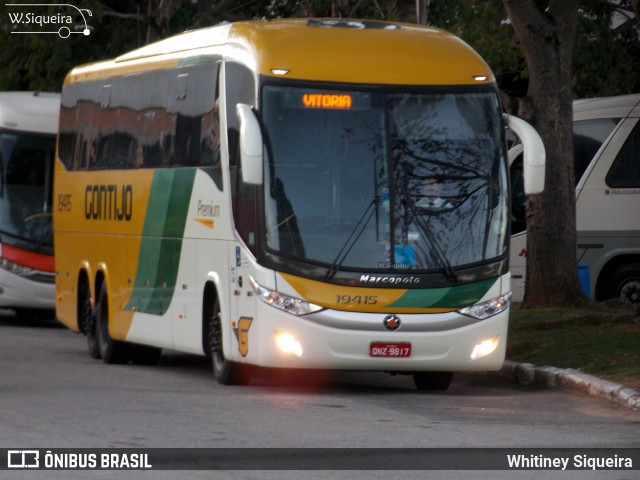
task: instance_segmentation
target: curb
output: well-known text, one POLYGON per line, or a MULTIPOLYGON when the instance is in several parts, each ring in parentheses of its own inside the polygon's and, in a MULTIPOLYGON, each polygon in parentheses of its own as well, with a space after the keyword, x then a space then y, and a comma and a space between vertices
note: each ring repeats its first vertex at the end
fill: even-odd
POLYGON ((587 374, 575 369, 564 369, 548 366, 538 367, 529 363, 519 363, 511 361, 506 361, 499 373, 514 382, 523 385, 544 385, 554 387, 570 389, 608 400, 634 410, 640 410, 640 393, 628 387, 587 374))

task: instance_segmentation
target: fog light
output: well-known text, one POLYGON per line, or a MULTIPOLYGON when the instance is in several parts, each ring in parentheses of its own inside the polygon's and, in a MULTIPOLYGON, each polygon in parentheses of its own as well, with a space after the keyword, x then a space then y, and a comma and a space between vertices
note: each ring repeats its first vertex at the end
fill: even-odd
POLYGON ((291 354, 300 357, 304 354, 303 353, 302 348, 300 342, 296 340, 293 336, 287 333, 277 332, 275 339, 278 349, 284 353, 291 354))
POLYGON ((476 360, 486 356, 494 352, 498 346, 501 338, 497 336, 492 338, 485 340, 479 343, 474 347, 472 352, 470 356, 471 360, 476 360))

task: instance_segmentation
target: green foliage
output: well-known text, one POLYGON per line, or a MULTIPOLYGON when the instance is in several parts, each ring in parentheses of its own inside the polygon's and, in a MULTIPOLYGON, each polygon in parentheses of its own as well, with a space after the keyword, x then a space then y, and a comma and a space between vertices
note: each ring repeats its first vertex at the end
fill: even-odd
POLYGON ((612 28, 611 19, 614 18, 615 10, 611 4, 598 0, 583 0, 581 10, 573 58, 574 85, 573 86, 575 98, 582 98, 617 95, 640 92, 640 21, 629 23, 627 28, 620 29, 612 28))
MULTIPOLYGON (((573 58, 574 81, 573 86, 574 98, 617 95, 640 92, 640 21, 630 22, 628 28, 617 30, 612 23, 616 11, 610 2, 599 0, 582 0, 573 58)), ((525 60, 505 13, 501 0, 432 0, 428 18, 430 24, 443 28, 459 36, 479 52, 499 78, 508 78, 512 80, 526 79, 528 75, 525 60)))
POLYGON ((449 31, 460 37, 477 50, 497 75, 514 72, 526 77, 527 73, 524 67, 524 58, 506 16, 501 0, 460 0, 453 2, 446 0, 432 0, 429 15, 429 23, 449 31))

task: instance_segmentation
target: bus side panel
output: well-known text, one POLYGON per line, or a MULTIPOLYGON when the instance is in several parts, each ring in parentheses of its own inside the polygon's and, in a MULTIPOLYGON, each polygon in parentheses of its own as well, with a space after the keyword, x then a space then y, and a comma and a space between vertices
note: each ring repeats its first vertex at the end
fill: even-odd
POLYGON ((193 180, 193 186, 183 234, 184 238, 172 310, 173 339, 175 348, 181 351, 199 354, 203 354, 203 314, 202 310, 205 285, 209 282, 214 284, 219 297, 223 316, 229 311, 229 261, 226 247, 233 237, 232 230, 231 210, 227 192, 221 189, 215 179, 215 172, 210 172, 205 169, 198 169, 193 180))
POLYGON ((204 170, 184 169, 173 174, 167 173, 161 175, 173 177, 171 184, 152 192, 149 209, 159 208, 160 213, 148 213, 149 229, 145 226, 140 253, 134 252, 129 263, 138 264, 134 291, 130 294, 129 309, 135 308, 136 312, 126 339, 132 342, 172 348, 189 353, 202 354, 202 310, 204 286, 209 281, 213 282, 220 295, 223 309, 227 311, 228 281, 229 266, 226 251, 231 229, 229 207, 223 193, 204 170))
POLYGON ((97 301, 97 293, 94 289, 97 276, 104 275, 107 281, 112 316, 110 325, 113 338, 124 339, 129 329, 133 312, 127 307, 137 273, 137 262, 132 260, 139 258, 142 234, 145 223, 153 175, 151 170, 130 171, 124 178, 120 171, 78 172, 66 172, 61 164, 57 164, 54 215, 56 254, 56 278, 57 314, 61 322, 73 329, 77 329, 77 283, 80 271, 89 265, 93 298, 97 301))
POLYGON ((606 179, 621 150, 639 122, 635 117, 624 120, 607 145, 601 150, 589 175, 577 195, 577 223, 579 263, 590 267, 590 290, 593 295, 597 295, 596 285, 606 281, 607 263, 622 255, 640 255, 640 188, 610 188, 606 179), (605 278, 600 278, 601 272, 605 273, 605 278))
MULTIPOLYGON (((77 314, 77 303, 74 298, 77 293, 78 268, 71 266, 76 264, 77 260, 70 247, 63 249, 58 249, 55 256, 56 270, 56 316, 58 320, 70 329, 74 331, 78 331, 77 314)), ((72 245, 74 235, 67 232, 56 232, 54 235, 54 243, 57 245, 72 245)))
POLYGON ((525 291, 526 271, 526 258, 527 236, 527 232, 525 231, 511 237, 509 268, 512 275, 511 279, 512 287, 512 300, 515 304, 523 301, 525 291))
POLYGON ((640 210, 638 206, 638 197, 640 193, 637 189, 613 189, 607 185, 606 178, 622 147, 639 119, 627 119, 622 124, 607 146, 602 151, 581 190, 578 194, 577 202, 577 231, 620 231, 637 230, 640 223, 640 210))
POLYGON ((133 313, 124 309, 131 290, 126 286, 131 282, 122 279, 133 279, 135 271, 131 269, 127 251, 139 249, 139 238, 128 236, 84 234, 73 232, 57 232, 54 241, 65 246, 57 251, 56 260, 57 269, 56 284, 57 299, 56 308, 57 319, 73 330, 78 332, 77 315, 77 305, 78 281, 80 273, 83 269, 88 274, 93 298, 97 302, 99 293, 96 289, 96 279, 99 274, 106 280, 110 306, 110 333, 113 338, 121 340, 126 337, 133 313))

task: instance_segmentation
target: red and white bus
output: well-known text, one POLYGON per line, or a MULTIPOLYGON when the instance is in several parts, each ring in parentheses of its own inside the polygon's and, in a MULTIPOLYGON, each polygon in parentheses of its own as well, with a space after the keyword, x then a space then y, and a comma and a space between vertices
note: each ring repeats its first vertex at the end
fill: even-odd
POLYGON ((0 92, 0 308, 13 309, 20 316, 54 311, 55 307, 53 240, 51 206, 52 202, 53 168, 60 102, 60 95, 55 93, 29 92, 0 92))

